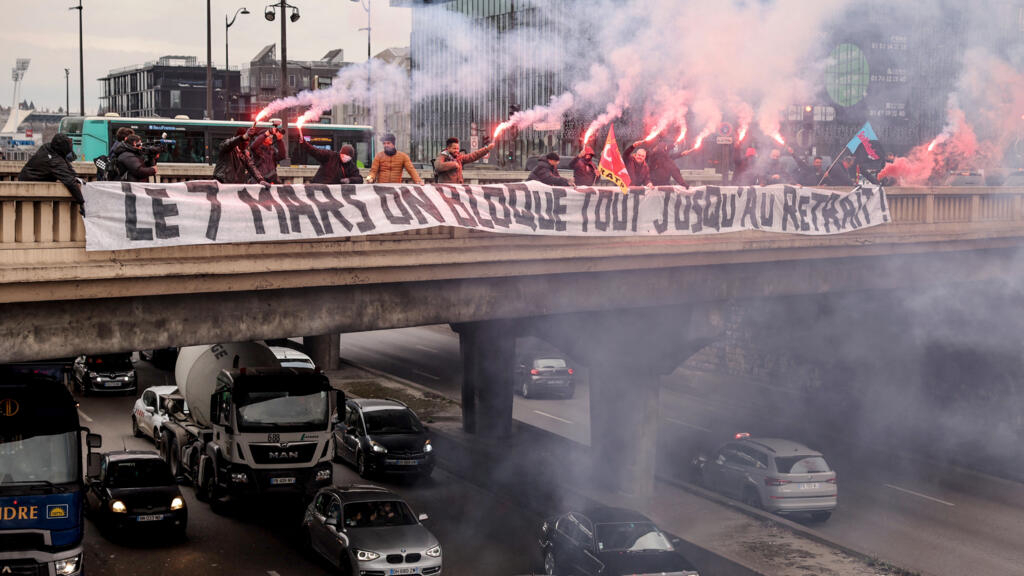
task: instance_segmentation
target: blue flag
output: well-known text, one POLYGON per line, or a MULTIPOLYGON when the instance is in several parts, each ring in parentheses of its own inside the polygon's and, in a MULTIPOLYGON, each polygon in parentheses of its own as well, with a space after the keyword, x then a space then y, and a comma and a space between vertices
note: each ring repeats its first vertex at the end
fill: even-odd
POLYGON ((862 144, 868 145, 869 142, 878 140, 878 139, 869 121, 864 124, 864 125, 847 144, 847 148, 851 154, 855 153, 858 147, 862 144))

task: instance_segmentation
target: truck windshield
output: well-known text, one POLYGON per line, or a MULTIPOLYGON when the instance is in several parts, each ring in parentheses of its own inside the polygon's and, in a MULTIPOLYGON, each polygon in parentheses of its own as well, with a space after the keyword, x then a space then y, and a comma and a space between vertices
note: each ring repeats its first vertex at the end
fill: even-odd
POLYGON ((328 416, 328 396, 326 391, 263 390, 257 391, 250 390, 235 397, 238 407, 239 427, 244 430, 268 428, 296 427, 322 429, 327 426, 328 416))
POLYGON ((73 431, 50 435, 36 435, 28 437, 15 433, 0 433, 0 460, 3 464, 0 468, 0 491, 9 485, 48 484, 57 484, 74 482, 79 479, 78 433, 73 431))

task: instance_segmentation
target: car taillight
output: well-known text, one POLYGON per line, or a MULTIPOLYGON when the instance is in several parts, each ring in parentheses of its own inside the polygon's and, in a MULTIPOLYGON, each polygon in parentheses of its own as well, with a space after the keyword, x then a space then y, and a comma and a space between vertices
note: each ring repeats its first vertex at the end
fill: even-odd
POLYGON ((539 370, 537 369, 531 369, 530 372, 531 375, 537 375, 539 374, 539 370))
POLYGON ((571 368, 568 369, 568 374, 570 375, 574 374, 574 370, 571 368))
POLYGON ((781 486, 790 483, 790 481, 776 478, 766 477, 764 481, 766 486, 781 486))

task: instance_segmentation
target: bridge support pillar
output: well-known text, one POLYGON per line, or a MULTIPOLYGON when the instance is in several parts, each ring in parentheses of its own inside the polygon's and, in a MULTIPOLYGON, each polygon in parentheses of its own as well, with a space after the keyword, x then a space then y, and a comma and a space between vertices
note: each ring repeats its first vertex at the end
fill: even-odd
POLYGON ((453 325, 453 329, 460 335, 460 351, 463 368, 462 396, 463 427, 466 432, 491 437, 504 437, 511 433, 513 401, 512 381, 515 344, 515 334, 507 322, 494 321, 453 325))
POLYGON ((324 370, 329 370, 338 369, 340 362, 340 334, 335 333, 322 335, 304 337, 303 341, 307 351, 314 363, 320 368, 324 370))

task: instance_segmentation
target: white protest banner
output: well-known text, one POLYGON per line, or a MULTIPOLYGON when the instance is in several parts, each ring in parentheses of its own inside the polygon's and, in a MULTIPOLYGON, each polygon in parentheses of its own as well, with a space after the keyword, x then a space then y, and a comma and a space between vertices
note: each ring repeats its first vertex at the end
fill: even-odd
POLYGON ((90 182, 86 186, 86 250, 116 250, 170 246, 331 238, 397 232, 439 226, 451 226, 499 233, 566 236, 696 235, 752 230, 809 235, 837 234, 890 222, 887 198, 882 188, 857 188, 847 193, 779 185, 767 187, 708 186, 686 189, 680 187, 634 188, 624 195, 616 188, 552 187, 535 181, 487 185, 410 185, 388 184, 333 185, 223 185, 211 180, 161 184, 116 182, 90 182))

